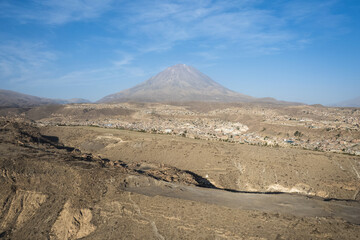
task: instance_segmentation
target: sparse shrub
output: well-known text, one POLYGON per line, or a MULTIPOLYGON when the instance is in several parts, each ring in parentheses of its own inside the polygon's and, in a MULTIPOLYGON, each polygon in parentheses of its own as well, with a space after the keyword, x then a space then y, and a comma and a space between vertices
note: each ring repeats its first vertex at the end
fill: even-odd
POLYGON ((302 137, 304 135, 299 131, 295 131, 294 136, 298 137, 302 137))

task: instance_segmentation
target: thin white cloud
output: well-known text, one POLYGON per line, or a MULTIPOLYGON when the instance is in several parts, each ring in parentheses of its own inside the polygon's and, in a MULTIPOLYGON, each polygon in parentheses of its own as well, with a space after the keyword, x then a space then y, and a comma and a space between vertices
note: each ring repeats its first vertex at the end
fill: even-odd
POLYGON ((40 85, 44 84, 48 85, 57 86, 82 86, 99 85, 99 83, 110 84, 110 85, 119 81, 128 81, 140 77, 145 77, 146 75, 145 71, 141 68, 136 66, 130 66, 135 56, 128 53, 123 52, 119 50, 114 50, 117 54, 117 60, 113 60, 110 64, 104 64, 103 66, 99 66, 95 68, 85 68, 73 71, 62 73, 53 74, 52 76, 47 76, 40 78, 35 79, 31 81, 33 84, 40 85))
POLYGON ((54 52, 49 50, 45 47, 43 43, 36 42, 16 41, 14 42, 2 42, 0 45, 0 77, 1 81, 7 80, 13 82, 21 82, 35 79, 41 76, 47 75, 50 71, 49 67, 53 61, 57 60, 57 54, 54 52))
POLYGON ((110 10, 114 13, 107 21, 117 28, 121 33, 123 41, 143 52, 156 51, 162 51, 170 49, 178 43, 192 40, 211 41, 216 40, 224 42, 232 47, 249 51, 261 49, 281 49, 295 48, 300 41, 304 47, 304 39, 311 40, 318 31, 324 28, 331 28, 331 32, 340 26, 344 19, 341 15, 332 13, 332 9, 336 4, 336 0, 322 1, 290 1, 266 3, 267 7, 263 6, 264 1, 258 0, 248 0, 244 1, 226 0, 217 1, 203 0, 194 1, 190 0, 182 0, 124 1, 118 2, 111 0, 34 0, 27 5, 15 4, 11 1, 5 1, 0 4, 0 15, 14 18, 24 22, 33 21, 45 24, 58 25, 76 21, 84 21, 101 17, 110 10))
POLYGON ((34 0, 29 3, 29 6, 25 5, 15 5, 8 1, 1 4, 1 15, 8 17, 15 18, 24 23, 31 21, 35 21, 42 24, 58 25, 70 22, 87 20, 99 17, 102 14, 110 9, 113 0, 34 0))
POLYGON ((331 13, 331 9, 338 1, 334 0, 322 1, 302 1, 296 0, 294 1, 290 1, 284 4, 283 10, 282 14, 290 20, 298 22, 302 22, 312 20, 326 18, 330 17, 334 19, 341 17, 340 15, 335 14, 331 13))
POLYGON ((122 59, 114 61, 113 60, 113 65, 117 67, 121 67, 125 65, 129 65, 134 60, 134 56, 130 55, 125 55, 122 59))
POLYGON ((310 2, 298 1, 293 1, 289 3, 284 3, 265 8, 261 6, 262 1, 176 1, 172 1, 146 1, 124 4, 121 9, 121 14, 115 25, 126 33, 129 38, 141 40, 141 48, 160 50, 165 46, 169 49, 179 43, 191 40, 197 40, 206 42, 221 41, 233 48, 257 52, 261 49, 265 52, 270 53, 298 47, 303 47, 306 42, 310 43, 318 31, 326 27, 338 27, 344 17, 332 13, 331 11, 336 1, 314 1, 310 2))
POLYGON ((49 85, 76 86, 83 86, 98 85, 100 83, 111 86, 109 85, 115 84, 120 81, 124 84, 123 80, 127 82, 135 78, 147 76, 141 68, 137 67, 126 67, 122 68, 118 66, 114 65, 114 66, 92 69, 81 69, 83 70, 69 72, 59 77, 51 77, 42 79, 34 82, 37 84, 41 84, 46 83, 49 85))

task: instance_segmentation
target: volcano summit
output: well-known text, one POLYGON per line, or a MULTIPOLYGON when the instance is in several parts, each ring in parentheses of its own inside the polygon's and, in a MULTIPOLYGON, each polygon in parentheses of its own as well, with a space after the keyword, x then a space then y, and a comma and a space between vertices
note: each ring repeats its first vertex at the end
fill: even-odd
POLYGON ((177 64, 164 70, 146 81, 132 88, 113 94, 107 96, 98 101, 101 103, 110 102, 124 102, 129 101, 152 102, 166 102, 170 101, 175 102, 201 101, 222 102, 245 102, 256 101, 256 98, 232 91, 219 84, 206 75, 202 73, 193 67, 182 64, 177 64))

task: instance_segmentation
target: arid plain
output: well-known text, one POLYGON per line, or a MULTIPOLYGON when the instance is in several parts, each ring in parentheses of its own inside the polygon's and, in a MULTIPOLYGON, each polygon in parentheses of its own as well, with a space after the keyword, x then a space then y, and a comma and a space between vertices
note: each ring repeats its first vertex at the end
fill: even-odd
POLYGON ((1 189, 1 237, 5 239, 130 239, 358 239, 360 235, 359 221, 360 217, 360 181, 359 132, 360 110, 355 108, 331 108, 301 105, 294 106, 257 103, 240 104, 212 103, 194 103, 185 104, 135 103, 103 104, 77 104, 39 107, 27 109, 2 109, 2 126, 1 189))

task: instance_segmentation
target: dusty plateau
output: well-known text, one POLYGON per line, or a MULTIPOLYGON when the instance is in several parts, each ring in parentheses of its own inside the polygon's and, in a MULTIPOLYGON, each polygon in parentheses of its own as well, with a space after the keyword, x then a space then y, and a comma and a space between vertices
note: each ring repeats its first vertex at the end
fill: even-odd
POLYGON ((0 238, 5 239, 351 239, 360 239, 360 127, 360 110, 356 108, 328 108, 320 106, 290 106, 266 104, 194 103, 183 104, 135 103, 113 104, 76 104, 17 109, 1 109, 0 130, 0 238))

